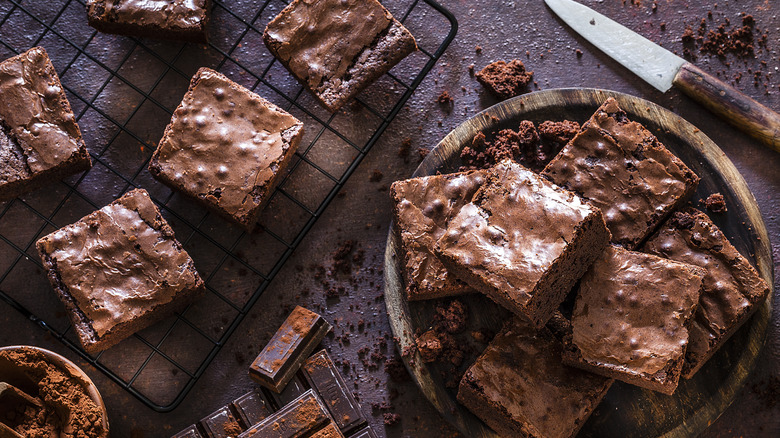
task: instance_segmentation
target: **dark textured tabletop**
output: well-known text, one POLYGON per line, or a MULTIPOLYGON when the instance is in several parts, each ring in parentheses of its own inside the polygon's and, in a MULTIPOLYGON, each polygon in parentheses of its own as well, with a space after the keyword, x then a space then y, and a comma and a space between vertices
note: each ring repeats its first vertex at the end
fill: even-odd
MULTIPOLYGON (((418 149, 430 149, 455 126, 496 102, 469 73, 469 65, 479 68, 495 60, 520 58, 535 75, 530 91, 563 87, 590 87, 610 89, 642 97, 668 108, 698 127, 719 145, 743 175, 758 202, 772 241, 775 271, 775 289, 779 284, 780 228, 780 155, 737 131, 674 89, 662 95, 567 29, 540 0, 505 2, 482 0, 444 0, 444 5, 453 11, 460 24, 458 36, 338 196, 183 403, 171 413, 156 414, 91 367, 84 368, 99 387, 107 404, 113 437, 167 437, 253 387, 246 368, 296 303, 322 312, 335 327, 335 336, 327 337, 323 343, 335 359, 351 363, 345 377, 353 386, 373 426, 385 436, 456 436, 412 383, 387 371, 384 360, 396 356, 382 299, 382 263, 391 211, 388 185, 411 174, 419 162, 418 149), (350 242, 355 243, 346 274, 334 269, 334 252, 350 242), (331 287, 346 289, 337 299, 327 299, 321 269, 331 287), (400 421, 385 428, 384 414, 400 414, 400 421), (445 90, 454 100, 445 106, 436 100, 445 90), (400 153, 407 138, 412 147, 409 156, 400 153)), ((718 1, 718 5, 686 0, 604 0, 583 2, 681 55, 684 49, 682 36, 689 25, 695 32, 703 19, 710 30, 729 19, 732 26, 739 26, 743 11, 753 15, 756 27, 767 34, 766 46, 756 46, 755 57, 739 58, 730 53, 721 58, 692 49, 699 67, 732 83, 736 88, 774 110, 780 112, 780 19, 776 0, 718 1)), ((753 373, 730 407, 702 434, 707 437, 754 436, 780 436, 780 321, 777 316, 780 304, 775 292, 773 314, 765 346, 753 373)), ((0 302, 0 345, 29 344, 52 349, 74 359, 72 353, 7 306, 0 302)), ((0 25, 0 38, 23 42, 24 28, 0 25)), ((401 10, 408 1, 386 1, 390 11, 401 10)), ((7 10, 9 1, 0 1, 0 5, 7 10)), ((58 47, 46 47, 55 55, 58 47)))

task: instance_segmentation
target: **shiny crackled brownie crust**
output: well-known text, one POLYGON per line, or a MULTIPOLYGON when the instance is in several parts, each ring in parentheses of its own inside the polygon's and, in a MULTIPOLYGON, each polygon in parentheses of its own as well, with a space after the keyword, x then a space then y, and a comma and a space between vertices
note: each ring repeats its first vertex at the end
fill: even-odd
POLYGON ((708 271, 703 280, 703 290, 690 329, 690 337, 683 368, 683 377, 691 378, 738 328, 754 313, 769 293, 769 287, 747 260, 728 240, 706 214, 693 208, 687 208, 680 212, 675 212, 648 241, 643 247, 643 251, 670 259, 698 266, 708 271))
POLYGON ((0 63, 0 201, 5 201, 71 174, 90 169, 91 161, 73 113, 57 74, 45 50, 41 47, 34 48, 0 63))
POLYGON ((564 363, 628 383, 669 394, 674 393, 679 381, 689 337, 689 326, 698 302, 705 270, 699 267, 617 247, 610 246, 581 279, 571 322, 572 334, 563 356, 564 363))
POLYGON ((413 178, 392 183, 391 194, 394 205, 394 220, 401 237, 401 248, 404 259, 404 275, 407 299, 416 300, 437 298, 473 292, 472 288, 449 273, 432 251, 437 240, 444 234, 449 220, 457 214, 462 206, 468 203, 484 181, 485 171, 473 171, 460 173, 413 178))
POLYGON ((302 0, 295 0, 267 25, 263 37, 266 45, 274 56, 331 111, 336 111, 364 88, 388 71, 407 55, 418 48, 412 34, 399 22, 376 0, 321 0, 314 2, 302 0))
POLYGON ((584 202, 576 195, 555 185, 520 165, 509 160, 505 160, 487 172, 486 182, 475 195, 471 203, 465 205, 449 223, 446 232, 436 243, 434 251, 448 270, 504 307, 529 320, 537 327, 543 326, 574 284, 608 244, 609 235, 600 211, 584 202))
POLYGON ((512 317, 462 378, 457 395, 458 400, 500 435, 507 437, 574 437, 613 383, 612 379, 563 365, 561 361, 562 345, 546 328, 537 330, 517 318, 512 317))
POLYGON ((134 333, 186 306, 203 288, 203 282, 196 270, 193 261, 175 238, 173 231, 162 217, 146 191, 139 189, 130 192, 103 208, 90 214, 78 221, 40 239, 36 245, 53 287, 65 306, 81 343, 87 352, 96 353, 112 346, 134 333))
POLYGON ((195 200, 224 217, 250 230, 293 156, 303 135, 303 124, 293 116, 214 70, 202 67, 192 79, 189 89, 173 116, 149 164, 149 170, 155 178, 195 200))
POLYGON ((629 120, 614 98, 609 98, 583 126, 581 130, 547 166, 542 173, 557 184, 582 196, 601 209, 612 236, 612 241, 633 250, 678 206, 688 199, 699 183, 699 177, 661 144, 655 136, 640 124, 629 120))
POLYGON ((90 26, 102 32, 106 33, 156 38, 171 39, 205 43, 207 39, 207 33, 211 8, 211 0, 87 0, 86 5, 88 22, 90 26))

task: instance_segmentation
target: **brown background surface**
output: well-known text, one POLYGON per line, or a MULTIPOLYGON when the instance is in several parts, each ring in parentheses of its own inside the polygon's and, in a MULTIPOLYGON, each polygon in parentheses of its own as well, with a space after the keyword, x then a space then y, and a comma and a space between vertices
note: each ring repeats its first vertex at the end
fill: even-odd
MULTIPOLYGON (((461 27, 455 41, 321 219, 181 406, 170 414, 156 414, 93 369, 84 368, 97 383, 108 405, 113 437, 167 437, 253 387, 246 368, 288 313, 291 305, 299 304, 321 311, 336 327, 334 335, 323 342, 335 359, 349 361, 353 366, 346 377, 354 386, 373 427, 388 436, 455 436, 412 383, 390 380, 382 362, 394 352, 385 309, 381 297, 381 264, 391 211, 387 188, 392 181, 409 176, 417 165, 417 148, 431 149, 450 129, 495 102, 469 74, 468 66, 474 64, 478 69, 495 60, 519 58, 533 71, 536 84, 531 90, 581 86, 611 89, 648 99, 676 112, 710 136, 734 162, 757 198, 773 243, 776 289, 780 254, 780 155, 733 129, 675 90, 660 94, 565 28, 539 0, 507 2, 451 0, 442 2, 457 16, 461 27), (351 239, 364 254, 364 262, 354 265, 351 275, 336 274, 328 280, 334 286, 345 286, 347 294, 337 299, 326 299, 323 284, 315 278, 316 266, 332 267, 335 248, 351 239), (382 423, 382 413, 400 413, 401 423, 386 429, 382 423), (411 158, 405 161, 398 153, 404 139, 411 139, 411 158), (455 99, 450 106, 441 106, 435 99, 445 90, 455 99), (356 328, 359 319, 366 321, 364 330, 356 328), (357 353, 366 346, 369 354, 357 353)), ((780 19, 776 0, 719 1, 717 7, 690 0, 628 1, 608 0, 585 3, 674 51, 682 52, 680 37, 688 23, 696 27, 711 9, 710 29, 728 17, 736 25, 743 10, 754 15, 757 27, 769 32, 768 50, 758 50, 755 59, 738 60, 731 55, 724 60, 700 54, 696 64, 706 71, 731 79, 741 71, 745 75, 733 85, 776 111, 780 110, 780 19), (748 70, 772 74, 756 87, 748 70)), ((775 309, 765 347, 756 369, 730 408, 703 434, 708 437, 745 436, 777 436, 780 432, 780 327, 777 316, 778 298, 775 293, 775 309)), ((74 356, 7 306, 0 303, 0 345, 31 344, 74 356)), ((13 38, 24 29, 1 27, 0 38, 13 38)), ((387 1, 392 12, 395 2, 387 1)))

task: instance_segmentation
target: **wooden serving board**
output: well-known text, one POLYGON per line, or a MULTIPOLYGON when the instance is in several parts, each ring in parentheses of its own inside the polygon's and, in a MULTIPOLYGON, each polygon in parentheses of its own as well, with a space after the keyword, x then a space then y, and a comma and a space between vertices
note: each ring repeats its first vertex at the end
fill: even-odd
MULTIPOLYGON (((531 93, 497 104, 463 123, 444 138, 415 171, 414 176, 456 172, 460 164, 459 154, 479 131, 488 133, 507 128, 517 129, 520 120, 530 120, 537 124, 547 120, 572 120, 584 123, 608 97, 615 97, 632 120, 642 123, 702 178, 692 201, 694 205, 711 193, 721 192, 727 201, 728 213, 710 215, 736 248, 751 261, 768 284, 773 285, 773 266, 769 239, 755 199, 738 171, 717 145, 695 127, 670 111, 643 99, 611 91, 592 89, 557 89, 531 93)), ((756 313, 691 380, 682 380, 675 394, 668 396, 619 382, 614 384, 603 401, 582 429, 579 436, 616 437, 696 436, 723 412, 747 378, 763 345, 771 311, 772 291, 756 313)), ((431 323, 435 305, 438 300, 407 302, 404 293, 398 235, 391 224, 385 256, 385 299, 392 329, 402 352, 413 345, 415 330, 426 330, 431 323)), ((447 388, 437 364, 426 364, 416 355, 404 358, 407 368, 423 393, 445 418, 468 437, 495 437, 495 433, 456 401, 456 389, 447 388)), ((469 308, 470 324, 489 327, 497 331, 508 314, 485 297, 478 294, 461 298, 469 308)))

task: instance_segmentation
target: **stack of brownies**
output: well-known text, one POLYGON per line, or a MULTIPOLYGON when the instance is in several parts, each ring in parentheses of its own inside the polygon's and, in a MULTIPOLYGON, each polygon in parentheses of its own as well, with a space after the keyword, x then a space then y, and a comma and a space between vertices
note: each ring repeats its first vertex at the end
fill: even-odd
POLYGON ((616 380, 672 395, 681 377, 690 378, 766 298, 769 288, 756 271, 703 212, 683 206, 698 186, 699 178, 640 124, 630 120, 613 98, 607 100, 539 175, 509 159, 491 168, 398 181, 392 185, 395 220, 401 239, 407 300, 422 300, 479 291, 514 314, 461 379, 457 399, 501 436, 574 436, 616 380), (569 294, 574 297, 573 309, 562 304, 569 294))

